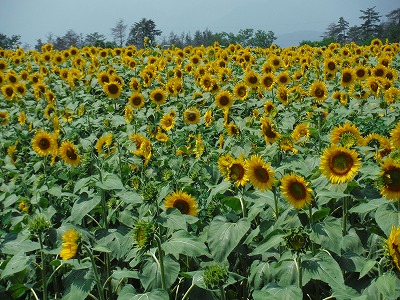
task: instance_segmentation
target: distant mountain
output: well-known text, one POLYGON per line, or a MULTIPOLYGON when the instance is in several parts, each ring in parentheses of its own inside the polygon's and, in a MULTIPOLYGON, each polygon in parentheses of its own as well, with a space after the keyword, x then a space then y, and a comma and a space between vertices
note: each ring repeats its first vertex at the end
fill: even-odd
POLYGON ((322 40, 321 35, 324 33, 320 32, 311 30, 306 30, 304 31, 299 31, 283 34, 276 34, 277 38, 278 39, 273 42, 277 45, 283 48, 293 46, 297 46, 303 41, 318 41, 322 40))

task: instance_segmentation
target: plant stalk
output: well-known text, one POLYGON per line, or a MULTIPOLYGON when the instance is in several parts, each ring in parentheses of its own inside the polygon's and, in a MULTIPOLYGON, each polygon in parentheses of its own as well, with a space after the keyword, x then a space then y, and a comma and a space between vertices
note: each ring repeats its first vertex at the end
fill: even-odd
POLYGON ((41 270, 42 276, 43 294, 43 300, 47 300, 48 296, 47 291, 47 282, 46 261, 44 251, 42 236, 42 233, 39 233, 38 236, 41 252, 41 265, 42 263, 41 270))
POLYGON ((166 287, 165 273, 164 266, 164 255, 163 253, 161 241, 158 235, 156 233, 155 236, 155 241, 156 239, 159 254, 159 258, 160 270, 161 277, 162 289, 167 290, 166 287))
POLYGON ((95 279, 99 295, 100 300, 105 300, 104 293, 104 291, 101 283, 100 278, 95 261, 92 251, 85 245, 83 245, 86 250, 88 253, 91 261, 95 279))

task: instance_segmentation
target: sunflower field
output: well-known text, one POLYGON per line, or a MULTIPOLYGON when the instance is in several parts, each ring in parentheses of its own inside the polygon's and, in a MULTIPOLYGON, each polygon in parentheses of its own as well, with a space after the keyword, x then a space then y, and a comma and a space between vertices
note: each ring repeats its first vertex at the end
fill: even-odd
POLYGON ((45 44, 40 51, 0 50, 0 225, 0 299, 151 299, 203 299, 355 299, 359 300, 398 299, 400 294, 400 45, 374 39, 369 46, 331 44, 326 47, 301 46, 286 48, 247 48, 240 45, 175 48, 147 46, 142 50, 131 46, 113 49, 90 47, 54 50, 51 44, 45 44))

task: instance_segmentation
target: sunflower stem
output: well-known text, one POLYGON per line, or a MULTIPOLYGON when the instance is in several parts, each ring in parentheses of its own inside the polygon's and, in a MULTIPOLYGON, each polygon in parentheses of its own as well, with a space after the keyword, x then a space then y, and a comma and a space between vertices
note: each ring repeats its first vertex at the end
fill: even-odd
POLYGON ((43 300, 47 300, 48 297, 47 292, 47 282, 46 265, 46 258, 45 258, 43 242, 42 237, 42 233, 39 233, 38 236, 41 252, 41 265, 42 263, 41 270, 42 276, 43 294, 43 300))
POLYGON ((160 271, 161 277, 162 289, 166 291, 166 282, 165 278, 164 261, 164 256, 162 248, 162 245, 160 237, 156 234, 154 236, 157 243, 158 250, 159 254, 159 261, 160 271))
POLYGON ((275 216, 276 220, 278 219, 279 215, 278 200, 276 193, 276 191, 274 187, 273 190, 274 197, 275 209, 275 216))
POLYGON ((104 294, 104 290, 100 281, 100 278, 95 261, 95 259, 91 250, 85 245, 82 246, 85 248, 89 255, 90 260, 91 260, 95 280, 97 287, 100 300, 105 300, 104 294))
MULTIPOLYGON (((312 231, 313 220, 312 209, 312 203, 311 203, 308 205, 309 209, 309 222, 310 230, 312 231)), ((311 239, 311 248, 312 254, 314 257, 315 253, 315 245, 313 241, 311 239)))
POLYGON ((343 207, 342 224, 342 235, 345 236, 347 235, 347 223, 348 205, 348 198, 347 196, 343 198, 343 207))
POLYGON ((224 288, 223 285, 220 285, 219 287, 221 298, 221 300, 225 300, 226 299, 225 294, 224 288))
POLYGON ((298 286, 301 290, 302 288, 302 269, 301 262, 302 264, 301 255, 300 253, 297 253, 297 256, 295 260, 296 268, 298 272, 298 286))

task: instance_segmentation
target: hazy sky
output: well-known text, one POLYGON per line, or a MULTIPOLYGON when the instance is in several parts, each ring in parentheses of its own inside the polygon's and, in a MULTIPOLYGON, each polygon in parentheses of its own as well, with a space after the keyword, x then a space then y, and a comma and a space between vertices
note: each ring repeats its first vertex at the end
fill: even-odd
POLYGON ((382 15, 381 21, 387 20, 385 15, 391 11, 400 7, 400 0, 227 0, 205 0, 199 1, 187 0, 64 0, 0 0, 0 32, 9 36, 14 35, 20 35, 23 43, 27 43, 33 46, 40 37, 44 42, 49 32, 57 36, 62 36, 70 29, 85 35, 89 33, 97 32, 106 36, 108 40, 112 40, 110 32, 120 18, 128 25, 128 30, 136 22, 143 18, 152 19, 163 36, 168 36, 171 31, 177 34, 184 32, 189 32, 193 35, 195 31, 209 29, 213 32, 231 32, 236 34, 240 29, 251 28, 256 30, 273 31, 276 36, 302 30, 312 30, 324 33, 330 23, 336 23, 341 16, 352 25, 358 25, 362 23, 360 10, 364 10, 375 6, 375 10, 382 15))

